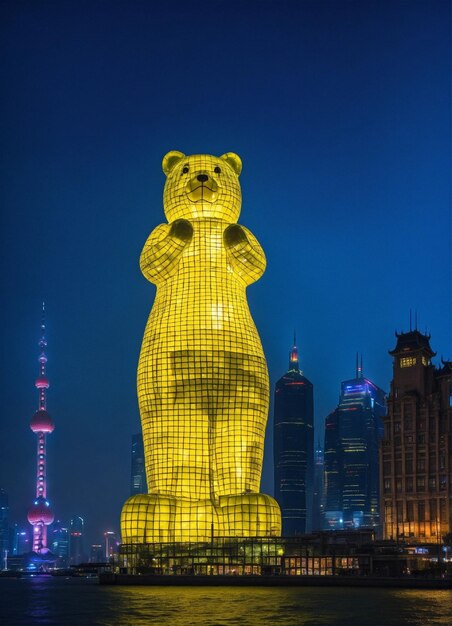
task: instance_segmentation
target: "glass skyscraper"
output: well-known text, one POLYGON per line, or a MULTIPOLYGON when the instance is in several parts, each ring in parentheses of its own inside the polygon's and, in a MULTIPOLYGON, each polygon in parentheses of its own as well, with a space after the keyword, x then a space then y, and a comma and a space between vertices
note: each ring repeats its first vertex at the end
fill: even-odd
POLYGON ((359 528, 363 526, 372 527, 379 527, 379 445, 382 435, 382 418, 386 411, 385 404, 385 393, 371 381, 363 377, 362 367, 357 365, 355 378, 341 383, 341 392, 338 406, 325 420, 325 457, 324 461, 325 483, 325 506, 324 525, 325 529, 359 528))
POLYGON ((131 457, 131 480, 130 495, 134 495, 138 494, 147 493, 147 485, 145 469, 144 453, 143 438, 141 432, 132 436, 131 457))
POLYGON ((282 536, 302 534, 311 530, 314 468, 313 447, 313 385, 299 369, 298 352, 295 344, 289 355, 289 368, 286 374, 277 381, 275 389, 274 422, 274 469, 275 497, 280 506, 282 515, 282 536))
POLYGON ((73 516, 70 522, 70 541, 69 545, 70 563, 76 565, 82 562, 84 559, 83 540, 84 536, 84 519, 79 516, 73 516))

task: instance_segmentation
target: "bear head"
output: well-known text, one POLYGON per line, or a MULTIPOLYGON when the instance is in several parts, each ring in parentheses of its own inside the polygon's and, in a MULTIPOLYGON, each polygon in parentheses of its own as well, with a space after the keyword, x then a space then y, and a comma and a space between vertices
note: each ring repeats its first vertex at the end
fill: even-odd
POLYGON ((162 166, 167 178, 164 190, 164 207, 165 215, 169 223, 181 218, 189 220, 203 218, 214 218, 224 220, 231 224, 237 222, 241 207, 241 190, 238 178, 241 171, 242 165, 240 157, 233 153, 227 153, 219 157, 208 155, 197 155, 187 156, 177 151, 172 151, 164 156, 162 166))

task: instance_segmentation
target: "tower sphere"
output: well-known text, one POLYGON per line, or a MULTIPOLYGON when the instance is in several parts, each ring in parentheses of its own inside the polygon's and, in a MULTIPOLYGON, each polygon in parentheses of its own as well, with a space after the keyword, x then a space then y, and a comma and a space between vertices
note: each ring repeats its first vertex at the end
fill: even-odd
POLYGON ((30 524, 37 524, 42 523, 46 525, 51 524, 54 520, 54 514, 50 507, 49 503, 45 498, 40 497, 35 500, 33 504, 30 508, 28 512, 28 520, 30 524))
POLYGON ((53 432, 54 428, 54 423, 52 418, 48 412, 44 409, 40 409, 34 413, 31 419, 30 426, 31 430, 35 433, 43 432, 44 433, 49 433, 53 432))
POLYGON ((36 388, 41 389, 43 388, 48 389, 50 385, 47 377, 43 375, 40 375, 36 380, 35 384, 36 388))

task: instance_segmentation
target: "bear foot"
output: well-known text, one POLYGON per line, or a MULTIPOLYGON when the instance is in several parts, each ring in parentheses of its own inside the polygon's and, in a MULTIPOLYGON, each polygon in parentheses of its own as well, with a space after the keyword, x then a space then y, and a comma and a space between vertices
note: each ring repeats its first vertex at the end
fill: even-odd
POLYGON ((281 533, 281 515, 280 508, 277 502, 270 496, 258 493, 245 493, 245 494, 226 496, 220 497, 220 507, 225 536, 234 537, 258 537, 279 536, 281 533))
POLYGON ((123 507, 121 515, 121 528, 122 540, 124 544, 139 543, 210 541, 215 536, 224 536, 221 520, 218 509, 211 500, 202 500, 196 501, 158 494, 139 494, 128 499, 123 507))

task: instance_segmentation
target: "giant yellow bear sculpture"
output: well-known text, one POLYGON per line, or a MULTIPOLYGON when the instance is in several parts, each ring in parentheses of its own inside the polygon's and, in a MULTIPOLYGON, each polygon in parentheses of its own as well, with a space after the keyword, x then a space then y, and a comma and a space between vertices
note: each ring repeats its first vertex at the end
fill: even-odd
POLYGON ((132 497, 124 505, 121 518, 122 539, 124 543, 207 541, 215 537, 245 537, 279 535, 281 526, 280 511, 274 498, 259 493, 269 396, 268 373, 261 343, 246 301, 246 287, 262 276, 266 263, 264 252, 251 232, 237 223, 241 207, 240 173, 242 165, 239 157, 232 152, 219 157, 207 155, 186 156, 173 150, 163 158, 163 169, 167 177, 164 193, 164 209, 168 223, 157 226, 148 238, 141 255, 140 266, 145 277, 157 285, 157 293, 144 335, 138 369, 138 393, 143 433, 146 469, 149 493, 132 497))

